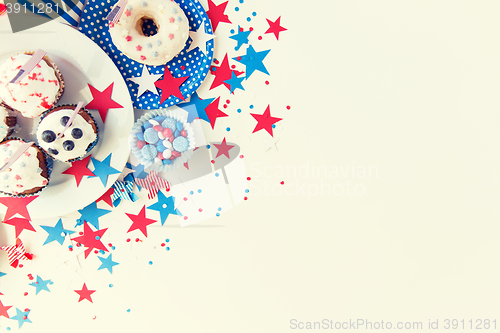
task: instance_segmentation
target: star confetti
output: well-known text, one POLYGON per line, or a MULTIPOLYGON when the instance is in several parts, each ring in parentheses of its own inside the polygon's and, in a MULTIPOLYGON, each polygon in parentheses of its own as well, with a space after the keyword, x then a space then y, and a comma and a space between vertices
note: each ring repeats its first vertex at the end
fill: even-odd
POLYGON ((4 317, 9 318, 8 312, 7 311, 13 306, 4 306, 2 302, 0 300, 0 317, 4 317))
POLYGON ((255 51, 251 44, 246 51, 246 55, 234 58, 232 59, 241 63, 246 66, 246 79, 250 78, 250 77, 256 70, 260 71, 265 74, 270 75, 263 63, 263 61, 267 55, 271 51, 269 50, 258 52, 255 51))
POLYGON ((83 224, 85 222, 84 221, 92 225, 97 229, 99 229, 99 218, 111 212, 110 210, 101 209, 97 208, 97 202, 93 202, 86 207, 78 211, 81 215, 81 216, 77 221, 77 223, 75 227, 83 224))
POLYGON ((177 107, 181 108, 188 112, 188 118, 186 122, 191 123, 194 119, 199 118, 209 122, 208 118, 205 111, 206 107, 215 100, 215 98, 201 99, 195 91, 191 96, 189 102, 182 103, 177 105, 177 107))
POLYGON ((111 157, 112 153, 111 153, 102 161, 98 161, 97 159, 91 158, 94 167, 93 174, 94 172, 94 176, 91 177, 99 177, 104 186, 106 186, 108 176, 112 174, 120 174, 121 172, 111 167, 110 166, 111 157))
POLYGON ((207 12, 207 14, 213 26, 213 31, 215 32, 220 22, 228 23, 232 23, 229 19, 227 15, 224 14, 224 12, 228 3, 228 1, 224 2, 219 5, 215 5, 212 0, 208 0, 208 3, 209 9, 207 12))
POLYGON ((161 98, 160 105, 165 101, 172 95, 184 101, 185 99, 181 92, 179 88, 190 76, 175 78, 173 77, 168 68, 166 64, 165 66, 164 79, 155 82, 155 86, 163 91, 161 93, 161 98))
POLYGON ((270 106, 268 105, 265 111, 262 115, 255 114, 251 114, 255 119, 258 122, 255 128, 252 133, 254 133, 262 129, 265 129, 272 137, 273 135, 273 130, 272 126, 277 122, 278 122, 283 119, 281 118, 272 117, 270 113, 270 106))
POLYGON ((96 292, 96 290, 89 290, 84 282, 82 289, 80 290, 73 290, 80 296, 78 302, 80 302, 85 299, 92 303, 93 303, 91 296, 92 294, 96 292))
POLYGON ((115 191, 113 187, 110 187, 100 198, 96 200, 96 203, 100 201, 104 201, 106 203, 111 207, 113 207, 113 203, 111 197, 114 193, 114 191, 115 191))
POLYGON ((279 39, 279 33, 283 31, 286 31, 287 29, 281 26, 280 23, 281 16, 274 22, 270 21, 272 20, 266 19, 269 25, 269 29, 265 32, 265 34, 274 33, 275 36, 278 41, 279 39))
POLYGON ((124 107, 111 99, 112 92, 114 83, 111 83, 105 90, 101 92, 91 85, 89 83, 88 86, 93 97, 92 101, 86 105, 85 109, 93 109, 98 110, 100 116, 104 124, 107 114, 108 110, 114 108, 122 108, 124 107))
POLYGON ((162 191, 158 192, 158 201, 154 204, 150 206, 148 206, 148 209, 159 211, 161 219, 161 224, 163 225, 170 214, 177 215, 182 215, 177 208, 176 210, 175 207, 175 198, 171 196, 170 197, 166 197, 163 193, 162 191))
POLYGON ((98 257, 101 262, 101 264, 98 270, 105 269, 107 269, 112 275, 112 270, 113 266, 119 265, 119 263, 113 261, 112 259, 112 255, 111 252, 107 258, 101 257, 98 256, 98 257))
POLYGON ((125 213, 133 222, 133 223, 127 232, 130 232, 137 229, 141 231, 146 238, 147 236, 147 226, 156 222, 156 220, 146 218, 145 212, 146 206, 145 208, 145 204, 138 215, 131 214, 127 213, 125 213))
POLYGON ((86 259, 90 253, 94 249, 102 250, 103 251, 108 252, 108 251, 101 241, 102 236, 106 232, 107 228, 102 230, 92 231, 88 223, 84 222, 84 231, 83 235, 72 239, 72 240, 80 243, 86 247, 85 254, 86 259))
POLYGON ((207 106, 205 110, 208 118, 211 125, 212 129, 214 129, 215 123, 218 117, 227 117, 227 115, 218 108, 220 97, 217 98, 217 99, 208 106, 207 106))
POLYGON ((148 173, 144 171, 144 165, 139 163, 137 166, 131 165, 132 169, 134 170, 133 175, 135 179, 143 179, 147 177, 148 173))
POLYGON ((89 160, 91 157, 90 155, 85 158, 81 160, 77 161, 71 163, 71 167, 61 173, 66 174, 73 175, 75 178, 77 186, 78 187, 83 177, 86 176, 95 177, 95 175, 88 167, 89 160))
POLYGON ((22 218, 15 217, 8 220, 3 222, 3 223, 14 226, 15 228, 15 234, 16 238, 19 237, 20 233, 24 230, 28 230, 36 232, 36 231, 33 227, 30 222, 30 220, 23 218, 22 218))
POLYGON ((18 237, 16 240, 16 245, 10 246, 4 246, 0 247, 0 250, 2 250, 6 251, 8 255, 9 265, 15 268, 17 268, 20 260, 31 260, 33 259, 33 255, 31 253, 27 253, 25 250, 24 245, 21 240, 18 237))
POLYGON ((250 43, 249 42, 248 36, 250 35, 251 31, 247 31, 245 32, 239 25, 238 28, 237 33, 229 37, 230 38, 237 41, 237 45, 235 48, 236 51, 238 51, 242 45, 250 43))
POLYGON ((246 80, 245 79, 245 77, 240 78, 239 79, 233 71, 232 74, 231 79, 225 81, 223 82, 230 85, 230 93, 233 94, 236 89, 245 90, 242 85, 242 81, 246 80))
POLYGON ((278 138, 276 138, 272 137, 274 138, 265 139, 261 140, 264 142, 265 146, 265 151, 267 151, 270 149, 274 149, 272 150, 276 151, 278 150, 276 145, 280 139, 278 138))
POLYGON ((215 76, 214 80, 211 85, 210 90, 215 88, 223 84, 229 89, 230 89, 230 85, 226 83, 223 82, 231 79, 233 71, 237 76, 238 76, 242 74, 244 72, 235 71, 231 70, 229 66, 228 54, 225 54, 224 58, 222 62, 219 67, 213 66, 210 68, 212 69, 211 74, 215 76))
POLYGON ((218 150, 216 157, 217 158, 222 155, 224 155, 228 158, 230 158, 229 151, 230 150, 236 146, 232 145, 228 145, 226 142, 226 138, 225 137, 221 143, 222 144, 218 144, 214 143, 213 144, 218 150))
POLYGON ((24 323, 32 323, 30 319, 28 317, 30 311, 21 311, 20 309, 16 308, 16 316, 11 317, 10 319, 13 320, 17 320, 18 322, 19 328, 21 328, 24 323))
POLYGON ((44 280, 37 275, 37 281, 29 284, 30 286, 34 286, 36 289, 36 296, 40 291, 45 290, 49 292, 51 292, 50 291, 47 285, 53 283, 50 279, 46 280, 44 280))
POLYGON ((30 220, 32 220, 27 210, 27 205, 37 198, 39 196, 34 196, 30 197, 17 198, 11 197, 0 197, 0 203, 8 208, 3 219, 7 220, 15 215, 16 213, 30 220))
POLYGON ((159 94, 157 89, 155 83, 163 74, 150 74, 150 73, 146 65, 143 65, 142 73, 140 77, 136 77, 128 78, 127 80, 131 81, 139 85, 138 90, 137 96, 139 97, 147 91, 149 91, 156 95, 159 94))
POLYGON ((197 31, 189 31, 189 36, 191 37, 192 41, 187 52, 189 52, 197 47, 198 47, 201 52, 206 56, 207 54, 207 50, 206 43, 211 40, 216 36, 212 34, 207 34, 205 31, 205 21, 202 21, 197 31))
POLYGON ((155 198, 157 193, 161 189, 165 189, 170 190, 170 186, 168 182, 159 176, 156 171, 151 171, 145 179, 136 179, 135 181, 139 187, 143 187, 149 190, 148 197, 150 200, 155 198))
POLYGON ((46 226, 39 226, 43 229, 49 234, 47 238, 43 244, 44 245, 48 244, 54 241, 56 241, 61 245, 63 245, 65 238, 66 235, 70 235, 75 232, 73 231, 64 229, 62 223, 62 219, 60 219, 54 227, 46 226))

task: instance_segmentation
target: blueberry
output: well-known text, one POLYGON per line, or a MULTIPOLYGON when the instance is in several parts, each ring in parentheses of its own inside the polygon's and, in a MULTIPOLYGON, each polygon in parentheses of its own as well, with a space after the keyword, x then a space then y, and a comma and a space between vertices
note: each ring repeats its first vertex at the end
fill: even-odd
POLYGON ((70 118, 69 116, 63 116, 60 120, 60 122, 62 126, 66 126, 66 125, 70 118))
POLYGON ((53 142, 56 138, 56 134, 52 131, 51 130, 47 130, 43 132, 41 137, 43 141, 49 143, 53 142))
POLYGON ((67 140, 63 142, 63 146, 64 150, 69 151, 73 150, 75 146, 74 142, 70 140, 67 140))
POLYGON ((74 128, 74 130, 73 128, 71 134, 74 139, 80 139, 83 135, 83 134, 82 130, 78 128, 74 128))
POLYGON ((59 152, 57 150, 50 148, 49 147, 48 152, 53 155, 58 155, 59 152))

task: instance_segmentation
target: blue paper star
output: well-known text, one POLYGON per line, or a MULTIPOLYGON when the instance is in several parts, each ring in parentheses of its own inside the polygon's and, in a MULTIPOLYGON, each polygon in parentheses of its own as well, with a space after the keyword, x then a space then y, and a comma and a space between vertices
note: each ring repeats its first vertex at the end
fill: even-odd
POLYGON ((37 275, 37 281, 29 284, 30 286, 34 286, 36 289, 36 296, 41 290, 45 290, 49 292, 51 292, 50 291, 47 285, 50 284, 52 284, 52 282, 50 279, 46 280, 44 280, 37 275))
POLYGON ((231 79, 230 79, 223 81, 231 86, 230 91, 230 93, 233 93, 237 88, 241 90, 245 90, 242 85, 241 82, 246 79, 244 77, 240 78, 237 77, 234 71, 232 73, 231 79))
POLYGON ((163 225, 169 215, 169 214, 178 215, 183 215, 178 211, 179 210, 174 208, 175 198, 171 196, 167 198, 163 193, 164 192, 160 191, 158 193, 158 201, 154 204, 146 208, 153 210, 160 212, 161 220, 161 224, 163 225))
POLYGON ((177 105, 178 107, 183 109, 188 112, 188 118, 187 122, 190 123, 195 119, 199 117, 199 118, 204 120, 210 122, 208 117, 204 109, 216 99, 214 98, 200 99, 196 91, 191 97, 189 102, 182 103, 177 105))
POLYGON ((250 42, 249 41, 248 37, 251 32, 252 31, 242 31, 240 30, 240 26, 238 26, 238 29, 236 34, 229 37, 230 38, 237 41, 237 45, 235 48, 236 51, 238 51, 243 44, 247 44, 250 42))
POLYGON ((62 222, 61 218, 54 227, 46 226, 40 226, 49 234, 43 245, 45 245, 54 241, 56 241, 61 245, 63 245, 65 238, 65 236, 74 233, 74 231, 63 229, 62 222))
POLYGON ((96 176, 88 176, 89 178, 98 177, 99 177, 104 186, 106 186, 108 176, 112 174, 117 174, 121 173, 121 172, 111 167, 110 168, 111 152, 103 161, 99 161, 91 157, 92 162, 94 166, 94 168, 93 172, 96 176))
POLYGON ((16 316, 10 317, 10 319, 15 320, 17 320, 19 325, 19 327, 20 329, 25 322, 29 323, 33 323, 29 320, 28 316, 30 311, 24 311, 24 312, 17 308, 16 307, 16 312, 17 312, 16 316))
POLYGON ((251 44, 246 51, 246 55, 241 56, 240 60, 238 60, 238 57, 232 59, 246 65, 246 80, 252 75, 255 70, 257 70, 269 75, 269 74, 263 62, 264 59, 271 50, 267 50, 259 52, 255 51, 251 44))
POLYGON ((131 165, 131 169, 133 169, 134 170, 133 175, 135 179, 145 179, 147 176, 149 174, 144 171, 144 165, 142 164, 138 164, 137 166, 131 165))
POLYGON ((102 264, 101 265, 98 269, 99 270, 106 268, 112 275, 112 267, 118 265, 119 265, 119 263, 112 261, 112 254, 108 254, 110 255, 106 258, 102 257, 98 257, 102 264))
POLYGON ((0 277, 7 275, 5 274, 7 273, 0 272, 0 277))
POLYGON ((107 214, 111 212, 111 210, 99 209, 96 202, 92 203, 86 207, 78 211, 81 215, 81 216, 77 221, 77 223, 75 227, 83 224, 84 220, 88 223, 93 225, 98 231, 99 229, 99 218, 102 216, 107 214))

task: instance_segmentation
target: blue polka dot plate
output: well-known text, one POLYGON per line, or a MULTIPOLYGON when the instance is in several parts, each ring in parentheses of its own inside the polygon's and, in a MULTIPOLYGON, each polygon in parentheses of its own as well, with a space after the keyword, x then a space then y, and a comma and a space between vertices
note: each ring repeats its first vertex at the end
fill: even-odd
MULTIPOLYGON (((162 108, 175 105, 184 101, 172 95, 161 104, 161 95, 147 91, 138 97, 138 85, 128 79, 141 76, 144 65, 129 58, 116 48, 110 37, 108 23, 106 17, 117 0, 89 0, 80 21, 79 30, 90 38, 106 52, 126 80, 134 108, 148 110, 162 108)), ((192 41, 189 37, 185 48, 167 64, 174 78, 190 76, 179 88, 185 100, 196 91, 208 74, 213 57, 214 47, 214 39, 207 41, 206 46, 206 55, 197 47, 187 52, 192 41)), ((189 21, 190 31, 197 31, 203 23, 206 34, 212 34, 211 24, 205 10, 198 0, 175 0, 184 12, 189 21)), ((164 74, 165 65, 153 66, 147 65, 150 74, 164 74)), ((147 27, 145 33, 147 34, 147 27)))

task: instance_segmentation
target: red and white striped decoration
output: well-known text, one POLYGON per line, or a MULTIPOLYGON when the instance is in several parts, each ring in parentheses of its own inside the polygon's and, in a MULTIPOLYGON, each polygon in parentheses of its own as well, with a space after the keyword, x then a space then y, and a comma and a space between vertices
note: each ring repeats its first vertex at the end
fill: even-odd
POLYGON ((8 256, 9 264, 16 269, 19 263, 19 260, 30 260, 34 257, 30 254, 26 252, 24 246, 22 242, 18 237, 16 240, 16 245, 10 246, 6 246, 0 247, 0 250, 3 250, 7 252, 8 256))
POLYGON ((151 171, 145 179, 135 179, 135 182, 140 186, 149 190, 148 199, 154 199, 160 189, 164 188, 168 191, 170 190, 170 186, 168 182, 159 176, 156 171, 151 171))

